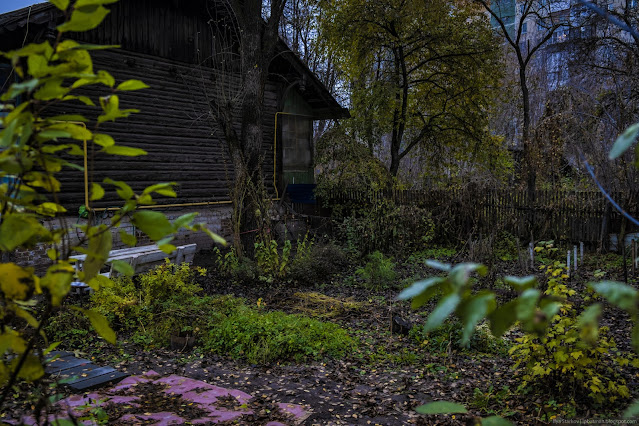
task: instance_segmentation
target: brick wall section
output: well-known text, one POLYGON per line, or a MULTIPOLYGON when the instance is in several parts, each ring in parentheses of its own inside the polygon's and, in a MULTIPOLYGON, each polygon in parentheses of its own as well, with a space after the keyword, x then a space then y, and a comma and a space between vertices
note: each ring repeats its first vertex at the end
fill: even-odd
MULTIPOLYGON (((207 207, 179 208, 161 210, 167 217, 171 221, 184 214, 195 212, 199 213, 194 222, 199 223, 206 223, 211 230, 230 241, 231 237, 231 218, 232 208, 228 206, 211 206, 207 207)), ((18 249, 9 255, 5 261, 11 261, 23 266, 35 267, 38 273, 42 273, 51 263, 46 253, 50 246, 40 244, 34 247, 26 249, 18 249)), ((182 229, 176 236, 172 242, 175 246, 196 243, 198 251, 213 248, 214 242, 204 232, 193 232, 182 229)), ((130 234, 134 232, 134 226, 128 221, 123 221, 121 227, 113 231, 113 249, 119 249, 128 247, 121 241, 118 230, 123 228, 130 234)), ((146 235, 142 234, 139 230, 135 230, 138 241, 138 246, 153 244, 146 235)), ((101 223, 110 224, 110 215, 98 212, 94 220, 94 224, 101 223)), ((76 245, 81 234, 79 230, 71 229, 71 244, 76 245)), ((87 219, 79 219, 71 217, 67 217, 68 224, 71 225, 75 223, 86 224, 87 219)), ((59 227, 59 219, 49 221, 45 226, 59 227)))

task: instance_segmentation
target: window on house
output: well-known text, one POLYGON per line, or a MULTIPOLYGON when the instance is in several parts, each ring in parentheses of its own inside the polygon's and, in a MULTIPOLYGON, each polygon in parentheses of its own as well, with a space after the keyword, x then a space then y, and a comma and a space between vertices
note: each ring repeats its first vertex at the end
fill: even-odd
POLYGON ((282 159, 283 165, 286 170, 301 171, 307 170, 312 167, 311 149, 312 121, 307 117, 291 115, 284 115, 282 119, 282 159))
POLYGON ((522 29, 521 33, 523 34, 526 34, 527 32, 527 22, 523 22, 525 23, 522 23, 522 29))

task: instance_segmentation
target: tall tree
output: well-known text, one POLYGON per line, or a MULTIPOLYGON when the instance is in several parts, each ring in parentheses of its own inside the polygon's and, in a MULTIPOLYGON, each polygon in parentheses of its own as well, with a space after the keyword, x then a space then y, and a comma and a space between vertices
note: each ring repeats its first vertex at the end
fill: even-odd
POLYGON ((529 201, 533 203, 536 183, 536 173, 533 159, 534 155, 531 136, 531 116, 530 69, 533 59, 543 46, 551 40, 556 32, 569 26, 569 2, 562 0, 527 0, 523 1, 505 0, 474 0, 487 11, 491 18, 491 22, 501 36, 516 58, 518 82, 521 93, 522 123, 523 164, 525 168, 526 179, 529 201))
POLYGON ((468 2, 401 0, 323 0, 322 5, 327 15, 324 21, 324 35, 328 37, 328 45, 348 77, 354 128, 360 139, 366 143, 371 151, 387 137, 390 156, 389 172, 397 177, 401 161, 419 146, 444 147, 442 159, 455 157, 450 150, 460 146, 473 162, 492 141, 486 129, 486 115, 499 74, 498 50, 486 17, 468 2))
POLYGON ((244 249, 251 250, 254 233, 245 231, 256 229, 266 238, 267 227, 263 221, 267 217, 264 204, 265 192, 261 165, 262 161, 261 154, 263 138, 264 99, 270 64, 276 53, 279 26, 287 0, 272 0, 265 2, 261 0, 215 0, 208 3, 211 29, 216 35, 217 49, 212 58, 212 65, 219 76, 216 84, 217 94, 209 97, 212 116, 223 133, 234 168, 235 184, 232 193, 234 205, 234 225, 236 249, 241 250, 239 242, 242 235, 244 249), (232 81, 238 74, 240 81, 232 81))

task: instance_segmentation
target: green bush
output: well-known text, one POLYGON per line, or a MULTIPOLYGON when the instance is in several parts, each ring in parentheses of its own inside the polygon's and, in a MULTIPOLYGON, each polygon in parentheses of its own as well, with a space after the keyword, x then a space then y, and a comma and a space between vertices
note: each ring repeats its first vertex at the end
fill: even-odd
POLYGON ((512 261, 517 260, 519 256, 518 249, 518 245, 517 238, 513 235, 508 232, 504 231, 499 234, 494 243, 494 248, 493 253, 496 258, 505 261, 512 261))
POLYGON ((357 257, 361 257, 376 251, 380 251, 391 254, 401 254, 413 252, 424 249, 427 243, 431 241, 434 235, 434 223, 431 218, 431 214, 427 210, 414 206, 398 206, 390 200, 380 200, 371 206, 365 206, 343 220, 338 226, 340 234, 344 237, 347 250, 350 255, 357 257))
POLYGON ((240 303, 228 306, 228 298, 225 304, 226 308, 216 323, 212 325, 203 339, 204 348, 217 354, 226 355, 252 363, 265 363, 279 361, 318 359, 327 356, 340 357, 345 351, 353 346, 354 342, 344 330, 335 324, 322 322, 300 315, 291 315, 277 311, 264 313, 240 303))
POLYGON ((308 285, 316 284, 324 281, 332 275, 344 269, 349 263, 346 253, 337 245, 331 243, 324 245, 313 245, 308 255, 301 256, 297 255, 291 264, 289 274, 289 278, 293 281, 301 284, 308 285))
POLYGON ((218 270, 224 275, 231 278, 235 281, 241 283, 249 283, 258 278, 257 264, 254 261, 247 257, 239 257, 233 247, 223 255, 221 251, 216 246, 213 250, 215 258, 215 262, 218 270))
POLYGON ((97 339, 97 335, 84 315, 74 310, 59 310, 51 317, 48 323, 43 329, 48 338, 53 341, 60 341, 63 349, 80 349, 85 348, 87 344, 94 339, 97 339))
POLYGON ((125 277, 115 279, 113 283, 104 285, 92 295, 91 302, 95 310, 105 315, 117 329, 145 334, 144 338, 137 336, 138 340, 163 345, 167 343, 171 333, 193 330, 202 326, 210 314, 208 308, 209 298, 197 296, 202 290, 200 286, 194 283, 195 274, 203 274, 207 271, 200 268, 192 268, 188 264, 176 265, 167 262, 150 271, 135 278, 125 277))
POLYGON ((559 300, 563 300, 555 315, 551 317, 548 326, 542 335, 527 334, 517 339, 518 344, 512 347, 509 352, 515 361, 515 367, 523 366, 523 371, 521 375, 521 388, 530 386, 552 391, 558 396, 587 396, 597 403, 612 402, 619 398, 626 398, 630 396, 630 392, 620 374, 619 367, 630 363, 637 364, 637 360, 624 357, 617 348, 613 339, 607 337, 607 328, 595 326, 589 336, 580 325, 580 320, 574 306, 566 299, 575 295, 575 290, 569 289, 565 283, 568 278, 565 264, 558 262, 543 267, 548 278, 548 287, 545 293, 559 300))
POLYGON ((356 270, 356 274, 361 277, 368 288, 376 289, 378 290, 392 286, 395 282, 396 277, 395 264, 391 258, 387 258, 380 251, 376 251, 368 256, 368 261, 363 268, 359 268, 356 270))

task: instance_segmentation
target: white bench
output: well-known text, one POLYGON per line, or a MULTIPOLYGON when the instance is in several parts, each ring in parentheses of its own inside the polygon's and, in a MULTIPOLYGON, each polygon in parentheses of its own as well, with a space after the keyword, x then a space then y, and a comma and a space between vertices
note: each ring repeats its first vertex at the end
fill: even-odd
MULTIPOLYGON (((178 246, 173 253, 167 254, 160 250, 157 245, 153 245, 114 250, 110 251, 109 256, 106 262, 108 264, 116 260, 124 261, 128 263, 132 266, 135 273, 143 272, 162 262, 167 258, 176 264, 187 263, 192 263, 196 250, 196 244, 187 244, 189 245, 178 246)), ((80 270, 87 255, 77 255, 70 258, 76 259, 76 270, 80 270)), ((111 263, 110 271, 101 274, 109 277, 117 276, 117 271, 114 270, 111 263)))

